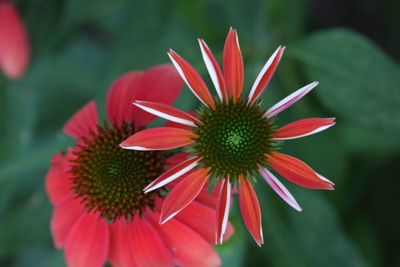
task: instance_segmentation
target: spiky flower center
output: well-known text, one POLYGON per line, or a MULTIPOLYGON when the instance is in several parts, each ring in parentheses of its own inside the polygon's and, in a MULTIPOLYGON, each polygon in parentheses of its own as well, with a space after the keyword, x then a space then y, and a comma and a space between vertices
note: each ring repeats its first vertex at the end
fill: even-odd
POLYGON ((87 208, 92 211, 98 211, 107 221, 112 221, 123 216, 128 220, 136 214, 141 214, 145 207, 153 208, 155 197, 160 196, 157 192, 153 193, 144 194, 143 189, 163 172, 165 154, 155 151, 146 152, 131 150, 125 150, 119 147, 120 143, 131 135, 135 133, 134 125, 125 123, 120 127, 114 124, 111 128, 106 122, 103 128, 97 126, 97 133, 91 132, 91 138, 83 138, 83 143, 77 145, 76 159, 72 160, 73 188, 74 192, 80 197, 87 208))
POLYGON ((227 103, 217 103, 215 109, 202 108, 199 114, 200 123, 193 129, 197 135, 194 151, 202 158, 201 162, 205 167, 209 167, 212 173, 216 178, 221 179, 228 176, 233 179, 237 179, 239 175, 250 175, 255 174, 259 165, 266 166, 266 155, 273 149, 274 145, 270 137, 273 130, 273 126, 271 121, 263 116, 264 114, 260 107, 259 102, 248 106, 245 100, 241 98, 236 102, 230 101, 227 103))

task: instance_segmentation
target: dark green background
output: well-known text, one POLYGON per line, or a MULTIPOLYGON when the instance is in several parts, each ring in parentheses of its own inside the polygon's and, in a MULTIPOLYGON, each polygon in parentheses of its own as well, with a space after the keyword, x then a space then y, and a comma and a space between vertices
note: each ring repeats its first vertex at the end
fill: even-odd
MULTIPOLYGON (((283 152, 301 158, 316 170, 336 183, 336 191, 316 191, 300 188, 284 181, 305 211, 298 213, 285 203, 260 179, 256 186, 263 214, 265 245, 260 248, 251 239, 243 225, 236 199, 231 217, 237 232, 229 242, 218 248, 226 266, 400 266, 399 248, 400 234, 399 193, 400 133, 400 68, 397 62, 400 56, 399 1, 337 1, 329 0, 210 1, 44 0, 17 0, 17 5, 27 25, 32 45, 32 60, 28 73, 21 81, 13 82, 0 75, 0 266, 64 266, 63 253, 53 248, 49 228, 49 221, 52 210, 44 191, 44 179, 51 155, 74 143, 60 131, 62 126, 73 113, 92 98, 97 101, 103 115, 106 91, 112 81, 125 72, 135 69, 144 69, 168 61, 166 50, 173 48, 196 67, 210 85, 196 40, 198 36, 204 38, 219 60, 229 26, 237 27, 245 63, 245 90, 246 94, 266 60, 279 44, 286 45, 287 49, 276 75, 263 95, 263 105, 268 106, 307 83, 319 79, 320 85, 299 103, 279 115, 278 124, 313 116, 337 117, 337 125, 321 134, 285 143, 283 152)), ((195 109, 199 103, 186 87, 175 105, 185 110, 195 109)))

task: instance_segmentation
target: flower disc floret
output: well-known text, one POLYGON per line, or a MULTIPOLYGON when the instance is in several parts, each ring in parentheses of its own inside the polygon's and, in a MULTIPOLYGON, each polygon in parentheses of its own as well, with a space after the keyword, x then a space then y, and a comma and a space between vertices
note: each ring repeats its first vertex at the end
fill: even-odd
POLYGON ((99 211, 103 217, 110 221, 123 217, 129 219, 137 213, 141 214, 144 207, 153 207, 154 203, 155 193, 145 195, 142 189, 150 182, 160 175, 163 170, 163 159, 165 154, 153 151, 149 152, 121 150, 118 144, 124 139, 135 132, 134 125, 125 123, 120 127, 115 124, 110 128, 106 122, 103 129, 97 125, 97 133, 91 132, 91 138, 84 138, 84 143, 80 145, 76 155, 76 159, 72 160, 73 188, 75 192, 83 201, 89 210, 99 211))
POLYGON ((195 138, 194 152, 201 157, 201 163, 205 167, 209 167, 214 176, 218 179, 222 179, 229 176, 233 179, 237 179, 241 175, 250 175, 255 174, 258 170, 259 166, 266 166, 266 155, 270 153, 274 146, 270 136, 273 131, 272 121, 264 117, 264 113, 258 104, 247 105, 244 99, 240 97, 239 101, 235 102, 231 100, 226 103, 221 102, 217 102, 215 108, 202 108, 199 114, 199 123, 193 130, 198 137, 195 138))

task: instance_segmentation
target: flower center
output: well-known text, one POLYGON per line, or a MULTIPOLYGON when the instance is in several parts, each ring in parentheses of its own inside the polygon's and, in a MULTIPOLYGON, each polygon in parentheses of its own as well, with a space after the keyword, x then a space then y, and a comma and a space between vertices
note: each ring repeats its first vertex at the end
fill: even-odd
POLYGON ((91 132, 91 138, 84 138, 82 144, 78 144, 78 151, 74 153, 78 157, 72 161, 73 187, 74 192, 80 197, 85 205, 89 210, 98 211, 103 217, 109 221, 124 217, 128 220, 137 213, 140 215, 145 207, 153 208, 155 197, 160 196, 159 192, 144 194, 143 188, 163 173, 165 153, 154 151, 145 151, 125 150, 119 147, 120 143, 131 135, 135 133, 134 125, 125 123, 120 127, 114 125, 110 128, 106 122, 103 128, 97 126, 97 133, 91 132))
POLYGON ((261 109, 259 104, 247 105, 244 99, 241 99, 235 103, 232 100, 227 103, 217 103, 215 109, 202 108, 199 114, 200 123, 193 130, 197 134, 196 143, 193 148, 198 155, 202 158, 201 162, 205 167, 209 167, 212 173, 216 178, 221 179, 228 176, 233 179, 237 179, 239 175, 251 175, 256 173, 259 165, 266 166, 266 155, 274 148, 274 144, 270 137, 273 130, 273 126, 271 120, 263 117, 264 112, 261 109))

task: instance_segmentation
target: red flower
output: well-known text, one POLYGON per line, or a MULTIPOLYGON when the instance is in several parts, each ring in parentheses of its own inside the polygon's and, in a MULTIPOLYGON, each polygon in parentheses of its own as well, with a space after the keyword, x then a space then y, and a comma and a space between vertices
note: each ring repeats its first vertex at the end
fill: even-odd
MULTIPOLYGON (((165 225, 159 225, 160 213, 164 198, 162 191, 146 194, 142 190, 145 184, 157 177, 165 169, 175 165, 189 154, 183 153, 168 157, 170 154, 158 152, 140 152, 123 150, 117 145, 124 139, 153 120, 155 116, 147 113, 132 105, 132 101, 139 98, 160 101, 166 104, 172 104, 182 88, 182 82, 172 65, 163 65, 152 68, 145 72, 131 72, 122 76, 112 85, 107 98, 107 116, 111 124, 100 126, 95 102, 91 101, 74 115, 65 125, 64 130, 70 136, 76 138, 76 145, 67 152, 54 155, 51 166, 46 178, 46 188, 50 201, 55 207, 51 222, 51 228, 56 248, 64 249, 67 265, 76 267, 101 266, 108 260, 112 265, 124 267, 133 266, 216 266, 220 264, 220 258, 212 247, 215 229, 212 224, 215 213, 216 194, 207 194, 207 186, 185 211, 165 225)), ((229 233, 233 231, 229 224, 229 233)))
POLYGON ((18 79, 24 74, 30 58, 28 39, 24 25, 21 18, 12 3, 7 0, 0 0, 0 67, 6 75, 11 79, 18 79))
POLYGON ((318 83, 314 82, 296 91, 265 111, 262 107, 258 99, 273 76, 285 48, 280 46, 265 64, 253 85, 247 100, 242 95, 244 74, 242 57, 236 30, 231 29, 227 37, 223 53, 223 71, 219 66, 211 51, 203 40, 198 40, 205 63, 218 95, 217 100, 212 97, 204 81, 191 65, 172 50, 168 53, 174 65, 189 88, 203 104, 197 117, 164 104, 145 101, 136 101, 135 105, 151 113, 175 122, 185 125, 188 129, 165 127, 143 130, 131 136, 120 145, 124 148, 134 150, 163 150, 188 146, 194 157, 181 162, 156 179, 145 188, 146 192, 150 192, 173 181, 189 171, 193 172, 181 180, 177 186, 171 191, 165 200, 161 214, 161 223, 167 222, 187 206, 199 193, 210 177, 222 184, 217 205, 217 222, 216 243, 222 242, 228 219, 231 183, 238 185, 240 207, 246 227, 259 245, 263 244, 260 207, 251 182, 255 176, 261 175, 266 181, 286 202, 300 212, 300 206, 289 192, 270 171, 269 166, 288 180, 301 186, 316 189, 333 189, 333 183, 316 172, 303 162, 290 156, 276 152, 281 141, 305 136, 319 132, 334 125, 334 118, 313 118, 296 121, 276 130, 273 117, 296 102, 314 88, 318 83))

